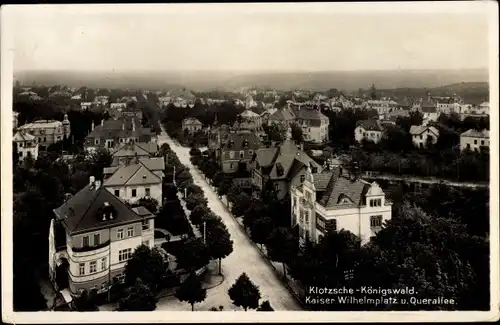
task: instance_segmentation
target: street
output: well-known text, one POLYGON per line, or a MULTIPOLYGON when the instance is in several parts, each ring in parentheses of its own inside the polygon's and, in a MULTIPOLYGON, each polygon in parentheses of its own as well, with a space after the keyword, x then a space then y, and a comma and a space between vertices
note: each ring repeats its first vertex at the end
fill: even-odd
MULTIPOLYGON (((208 201, 208 206, 215 213, 220 216, 227 227, 233 241, 233 252, 226 258, 222 260, 222 271, 226 280, 219 286, 207 292, 207 299, 194 307, 199 310, 207 310, 213 306, 217 307, 220 305, 224 306, 224 310, 243 310, 233 306, 227 292, 230 287, 242 273, 246 272, 249 277, 259 287, 262 297, 260 301, 269 300, 272 307, 278 311, 288 311, 301 310, 300 305, 278 277, 270 264, 261 254, 234 219, 227 211, 217 196, 211 189, 203 177, 190 162, 189 148, 182 147, 174 143, 164 131, 158 138, 159 147, 166 142, 177 155, 182 164, 189 168, 195 183, 202 188, 208 201)), ((164 304, 161 299, 156 310, 180 310, 171 308, 170 302, 164 304)), ((189 304, 183 304, 183 310, 190 310, 189 304)))

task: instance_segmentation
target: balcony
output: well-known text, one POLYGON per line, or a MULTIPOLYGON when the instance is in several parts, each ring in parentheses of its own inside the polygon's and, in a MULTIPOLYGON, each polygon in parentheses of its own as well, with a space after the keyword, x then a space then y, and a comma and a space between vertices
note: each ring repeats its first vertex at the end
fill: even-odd
POLYGON ((107 241, 102 243, 98 245, 81 247, 72 247, 71 250, 76 253, 80 253, 91 252, 109 246, 110 242, 109 240, 107 241))

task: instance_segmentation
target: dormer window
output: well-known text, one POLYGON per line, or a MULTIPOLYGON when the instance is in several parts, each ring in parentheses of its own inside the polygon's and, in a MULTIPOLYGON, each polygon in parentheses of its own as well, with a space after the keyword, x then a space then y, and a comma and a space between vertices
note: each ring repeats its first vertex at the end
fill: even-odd
POLYGON ((278 177, 280 177, 284 175, 284 169, 282 165, 281 164, 277 164, 276 167, 276 172, 278 177))
POLYGON ((104 202, 104 204, 99 214, 100 218, 101 221, 105 221, 112 220, 116 218, 116 211, 113 206, 110 205, 109 202, 104 202))
POLYGON ((302 184, 305 180, 305 175, 300 175, 300 181, 302 184))

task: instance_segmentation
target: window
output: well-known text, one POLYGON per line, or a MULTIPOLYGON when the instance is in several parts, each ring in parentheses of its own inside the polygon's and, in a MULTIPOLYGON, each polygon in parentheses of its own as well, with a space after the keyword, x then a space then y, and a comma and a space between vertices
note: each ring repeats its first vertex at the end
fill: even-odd
POLYGON ((229 165, 230 169, 233 169, 234 166, 233 163, 230 163, 230 167, 229 165))
MULTIPOLYGON (((23 156, 23 152, 21 150, 19 153, 19 157, 22 157, 23 156)), ((28 153, 29 153, 29 152, 28 151, 28 153)))
POLYGON ((254 155, 253 154, 253 150, 250 150, 248 151, 250 156, 254 155))
POLYGON ((150 188, 145 188, 145 196, 149 197, 150 195, 150 188))
POLYGON ((107 267, 107 258, 105 257, 101 259, 101 270, 105 270, 107 267))
POLYGON ((84 275, 85 273, 85 263, 80 263, 79 266, 79 275, 84 275))
POLYGON ((98 145, 99 143, 99 139, 95 139, 95 145, 98 145))
POLYGON ((300 175, 300 181, 302 184, 305 180, 305 175, 300 175))
POLYGON ((100 243, 100 234, 94 234, 94 240, 93 245, 96 246, 94 245, 99 245, 100 243))
POLYGON ((244 158, 244 151, 240 151, 240 157, 241 159, 244 158))
POLYGON ((134 228, 131 227, 127 229, 127 236, 129 237, 133 237, 134 235, 134 228))
POLYGON ((232 158, 230 159, 234 158, 235 153, 233 151, 229 151, 229 158, 232 158))
POLYGON ((114 191, 114 195, 118 197, 119 197, 120 193, 120 190, 119 189, 115 189, 114 191))
POLYGON ((274 185, 274 189, 277 191, 281 190, 280 189, 279 183, 275 183, 274 185))
POLYGON ((43 142, 46 142, 46 137, 44 137, 43 140, 43 142))
POLYGON ((88 247, 89 245, 89 236, 83 236, 82 239, 82 246, 84 247, 88 247))
POLYGON ((309 223, 309 212, 307 211, 304 212, 305 218, 305 222, 308 223, 309 223))
POLYGON ((127 261, 127 260, 131 258, 132 252, 131 248, 127 248, 129 249, 120 250, 119 253, 119 262, 127 261))
POLYGON ((477 140, 474 140, 474 144, 477 145, 477 140))
POLYGON ((382 226, 382 216, 380 215, 376 215, 378 216, 371 216, 370 219, 370 224, 371 228, 377 228, 382 226))
POLYGON ((123 239, 124 237, 123 229, 118 229, 117 234, 117 239, 123 239))
POLYGON ((132 189, 132 195, 131 193, 132 197, 136 197, 137 195, 137 190, 136 189, 132 189))
POLYGON ((317 228, 321 230, 325 229, 325 220, 322 218, 318 216, 316 220, 317 226, 317 228))
POLYGON ((481 140, 481 145, 484 145, 484 140, 481 140))
POLYGON ((142 230, 149 230, 149 220, 143 220, 142 223, 142 230))
POLYGON ((370 207, 377 207, 381 206, 381 201, 383 200, 379 199, 372 199, 374 200, 370 200, 370 207))
POLYGON ((91 274, 97 272, 97 263, 96 261, 92 261, 91 263, 90 261, 90 266, 89 273, 91 274))
POLYGON ((421 136, 423 135, 418 136, 420 137, 420 139, 424 138, 421 136))

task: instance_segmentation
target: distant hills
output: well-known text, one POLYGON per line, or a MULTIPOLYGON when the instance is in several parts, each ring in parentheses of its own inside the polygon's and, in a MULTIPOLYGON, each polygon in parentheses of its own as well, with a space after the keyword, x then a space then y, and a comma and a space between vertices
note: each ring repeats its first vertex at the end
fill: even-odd
POLYGON ((269 88, 279 90, 303 89, 308 90, 322 91, 334 88, 348 92, 356 91, 360 88, 367 89, 373 84, 379 89, 390 89, 433 88, 445 86, 449 91, 461 92, 471 87, 483 88, 489 78, 487 69, 464 69, 462 70, 404 70, 382 71, 342 71, 320 72, 257 72, 253 73, 197 71, 177 72, 168 71, 120 72, 64 71, 20 71, 15 73, 14 80, 18 80, 24 84, 65 84, 71 87, 79 87, 83 86, 107 88, 133 88, 156 89, 186 88, 196 91, 206 91, 218 89, 230 91, 245 87, 269 88))

